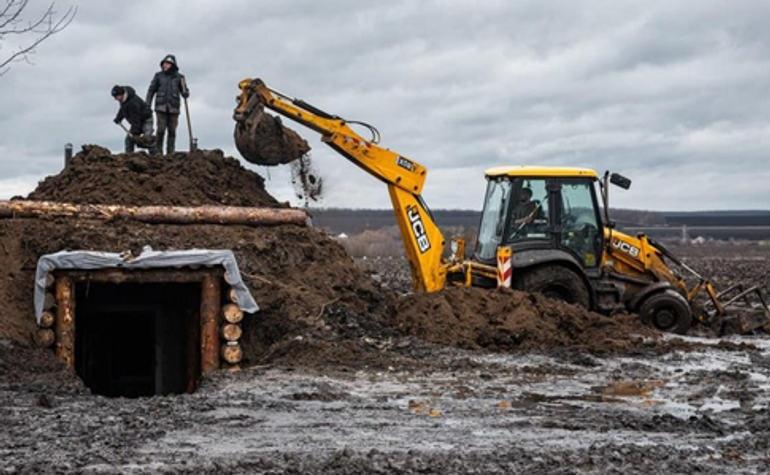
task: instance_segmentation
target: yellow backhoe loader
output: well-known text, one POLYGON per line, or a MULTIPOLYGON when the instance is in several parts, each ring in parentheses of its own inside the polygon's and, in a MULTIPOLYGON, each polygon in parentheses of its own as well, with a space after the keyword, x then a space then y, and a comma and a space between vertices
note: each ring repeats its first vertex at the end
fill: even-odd
MULTIPOLYGON (((645 323, 665 331, 685 333, 693 322, 717 324, 733 332, 748 332, 767 325, 770 313, 759 287, 734 287, 718 294, 713 284, 679 260, 658 243, 642 234, 633 237, 617 231, 609 217, 609 188, 611 184, 627 189, 632 182, 621 175, 607 172, 601 178, 594 170, 559 167, 510 166, 486 170, 487 187, 476 247, 468 259, 462 239, 453 239, 450 257, 444 257, 445 241, 422 197, 427 171, 425 167, 405 156, 380 146, 378 130, 366 124, 349 121, 270 88, 261 79, 245 79, 239 83, 241 92, 234 112, 236 145, 245 159, 254 163, 272 165, 278 161, 266 162, 260 149, 278 147, 287 136, 278 132, 272 141, 264 132, 256 133, 262 121, 275 121, 263 109, 268 108, 319 133, 322 141, 356 165, 386 184, 411 268, 415 290, 433 292, 452 285, 494 288, 503 285, 531 292, 537 292, 607 314, 623 311, 638 313, 645 323), (351 125, 365 126, 373 135, 367 140, 352 129, 351 125), (689 274, 690 285, 679 273, 689 274)), ((296 155, 280 161, 301 158, 296 155)))

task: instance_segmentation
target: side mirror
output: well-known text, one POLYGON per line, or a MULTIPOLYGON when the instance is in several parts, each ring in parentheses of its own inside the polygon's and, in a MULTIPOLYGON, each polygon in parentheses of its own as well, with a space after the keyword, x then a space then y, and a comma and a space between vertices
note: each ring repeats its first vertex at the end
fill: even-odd
POLYGON ((610 182, 615 185, 626 190, 630 188, 632 181, 628 178, 616 173, 612 173, 610 177, 610 182))

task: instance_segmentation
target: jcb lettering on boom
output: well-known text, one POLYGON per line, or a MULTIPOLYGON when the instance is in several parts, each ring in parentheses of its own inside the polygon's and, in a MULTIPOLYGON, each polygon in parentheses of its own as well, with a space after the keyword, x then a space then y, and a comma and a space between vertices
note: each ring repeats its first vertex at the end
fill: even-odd
POLYGON ((409 160, 403 157, 399 156, 397 159, 397 165, 409 171, 414 171, 414 164, 409 160))
POLYGON ((640 249, 632 245, 622 241, 616 238, 614 239, 612 244, 614 248, 618 249, 634 258, 639 257, 640 249))
POLYGON ((417 242, 420 252, 424 253, 430 249, 431 245, 419 212, 415 206, 406 208, 407 216, 411 225, 412 231, 417 242))

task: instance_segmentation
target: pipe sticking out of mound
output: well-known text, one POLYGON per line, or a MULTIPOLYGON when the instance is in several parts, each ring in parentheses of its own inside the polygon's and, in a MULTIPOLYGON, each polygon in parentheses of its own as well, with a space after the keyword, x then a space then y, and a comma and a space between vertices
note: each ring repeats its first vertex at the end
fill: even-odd
POLYGON ((71 218, 104 220, 125 219, 154 224, 220 224, 254 226, 289 225, 306 226, 309 217, 305 211, 294 209, 287 209, 223 206, 180 207, 176 206, 155 206, 87 205, 40 201, 19 201, 0 201, 0 218, 71 218))

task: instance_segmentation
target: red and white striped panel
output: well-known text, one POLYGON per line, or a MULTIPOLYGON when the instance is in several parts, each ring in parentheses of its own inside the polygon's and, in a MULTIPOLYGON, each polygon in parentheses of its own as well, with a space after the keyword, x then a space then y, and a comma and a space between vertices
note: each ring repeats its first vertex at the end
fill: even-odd
POLYGON ((510 248, 504 247, 499 247, 497 254, 497 283, 498 287, 506 287, 510 288, 512 284, 512 252, 510 248))

